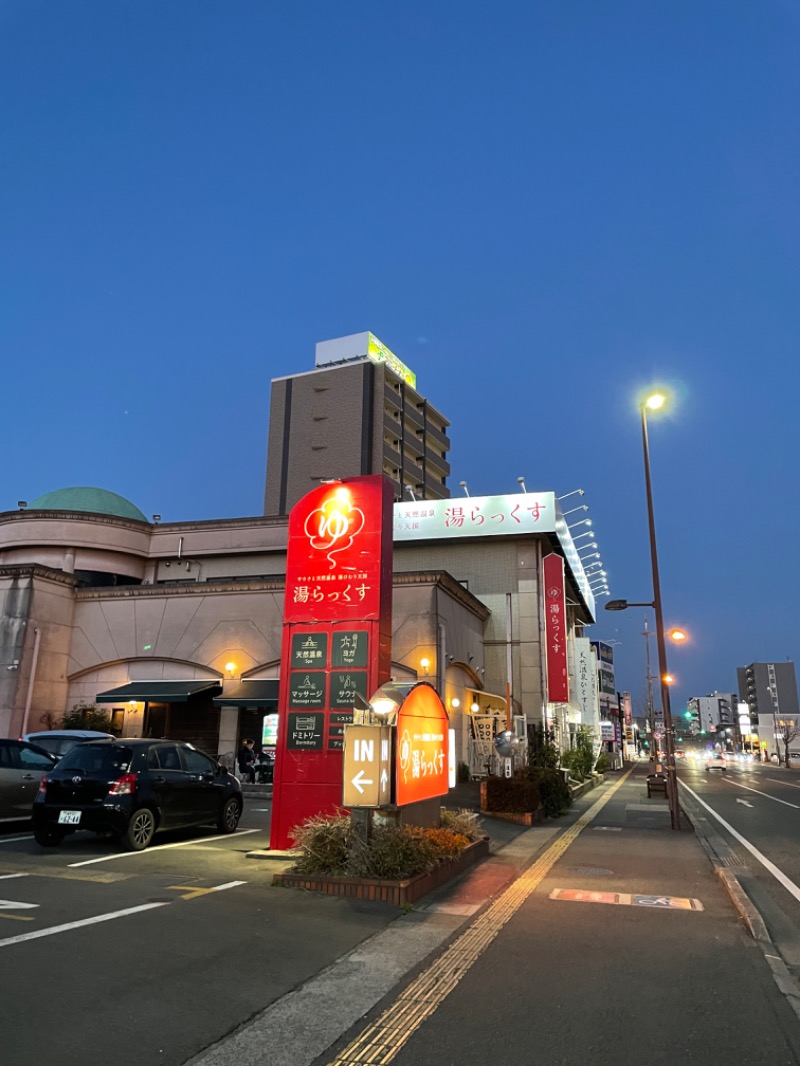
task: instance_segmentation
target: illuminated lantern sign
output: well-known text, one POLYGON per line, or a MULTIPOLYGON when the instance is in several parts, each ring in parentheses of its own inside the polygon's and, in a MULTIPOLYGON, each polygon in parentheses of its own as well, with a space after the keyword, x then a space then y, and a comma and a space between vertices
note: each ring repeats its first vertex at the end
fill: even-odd
POLYGON ((270 845, 275 850, 293 846, 292 829, 312 815, 334 811, 341 803, 344 726, 352 722, 356 697, 366 698, 389 679, 391 648, 392 536, 392 487, 381 474, 331 482, 314 489, 293 507, 289 519, 278 729, 270 845))
POLYGON ((542 580, 544 595, 547 683, 547 701, 557 703, 569 701, 567 649, 566 605, 563 557, 554 553, 544 556, 542 580))
POLYGON ((423 681, 412 689, 399 708, 396 729, 396 804, 401 806, 441 796, 448 792, 448 736, 449 722, 446 710, 434 688, 423 681))

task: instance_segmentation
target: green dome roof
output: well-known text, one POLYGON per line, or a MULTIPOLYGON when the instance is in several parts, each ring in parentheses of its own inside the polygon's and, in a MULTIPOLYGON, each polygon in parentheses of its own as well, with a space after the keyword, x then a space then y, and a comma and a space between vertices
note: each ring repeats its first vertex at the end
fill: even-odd
POLYGON ((96 513, 147 522, 146 516, 132 503, 120 495, 103 489, 91 487, 70 487, 46 493, 28 504, 27 510, 52 510, 96 513))

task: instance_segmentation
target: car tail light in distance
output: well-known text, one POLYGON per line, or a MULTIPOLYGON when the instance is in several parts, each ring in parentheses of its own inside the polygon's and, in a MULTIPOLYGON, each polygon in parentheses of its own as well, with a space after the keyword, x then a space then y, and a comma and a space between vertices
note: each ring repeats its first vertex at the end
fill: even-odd
POLYGON ((129 795, 135 793, 136 789, 136 773, 125 773, 111 784, 108 795, 129 795))

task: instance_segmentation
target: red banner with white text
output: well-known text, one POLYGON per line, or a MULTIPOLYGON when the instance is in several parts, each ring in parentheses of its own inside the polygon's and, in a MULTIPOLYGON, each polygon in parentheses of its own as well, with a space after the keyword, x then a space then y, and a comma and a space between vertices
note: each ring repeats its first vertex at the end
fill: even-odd
POLYGON ((550 553, 543 558, 542 582, 544 594, 547 683, 547 700, 553 703, 566 703, 569 699, 568 664, 567 653, 567 628, 564 565, 564 558, 556 553, 550 553))

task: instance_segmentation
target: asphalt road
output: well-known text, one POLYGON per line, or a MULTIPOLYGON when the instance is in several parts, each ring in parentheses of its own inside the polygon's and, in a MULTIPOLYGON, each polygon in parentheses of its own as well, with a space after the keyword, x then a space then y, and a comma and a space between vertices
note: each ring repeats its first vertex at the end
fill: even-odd
POLYGON ((702 762, 685 762, 677 772, 681 785, 698 797, 710 821, 730 847, 732 854, 731 868, 758 909, 785 961, 800 975, 800 772, 771 764, 730 762, 726 771, 704 770, 702 762))
POLYGON ((379 906, 292 892, 270 886, 276 863, 246 857, 249 850, 268 847, 269 800, 248 799, 238 833, 222 837, 213 829, 165 834, 143 853, 121 853, 112 840, 78 832, 56 849, 39 849, 26 825, 0 832, 0 1059, 9 1066, 37 1063, 89 1066, 113 1061, 116 1066, 148 1066, 160 1062, 180 1064, 236 1028, 265 1006, 305 981, 395 918, 396 912, 379 906))

